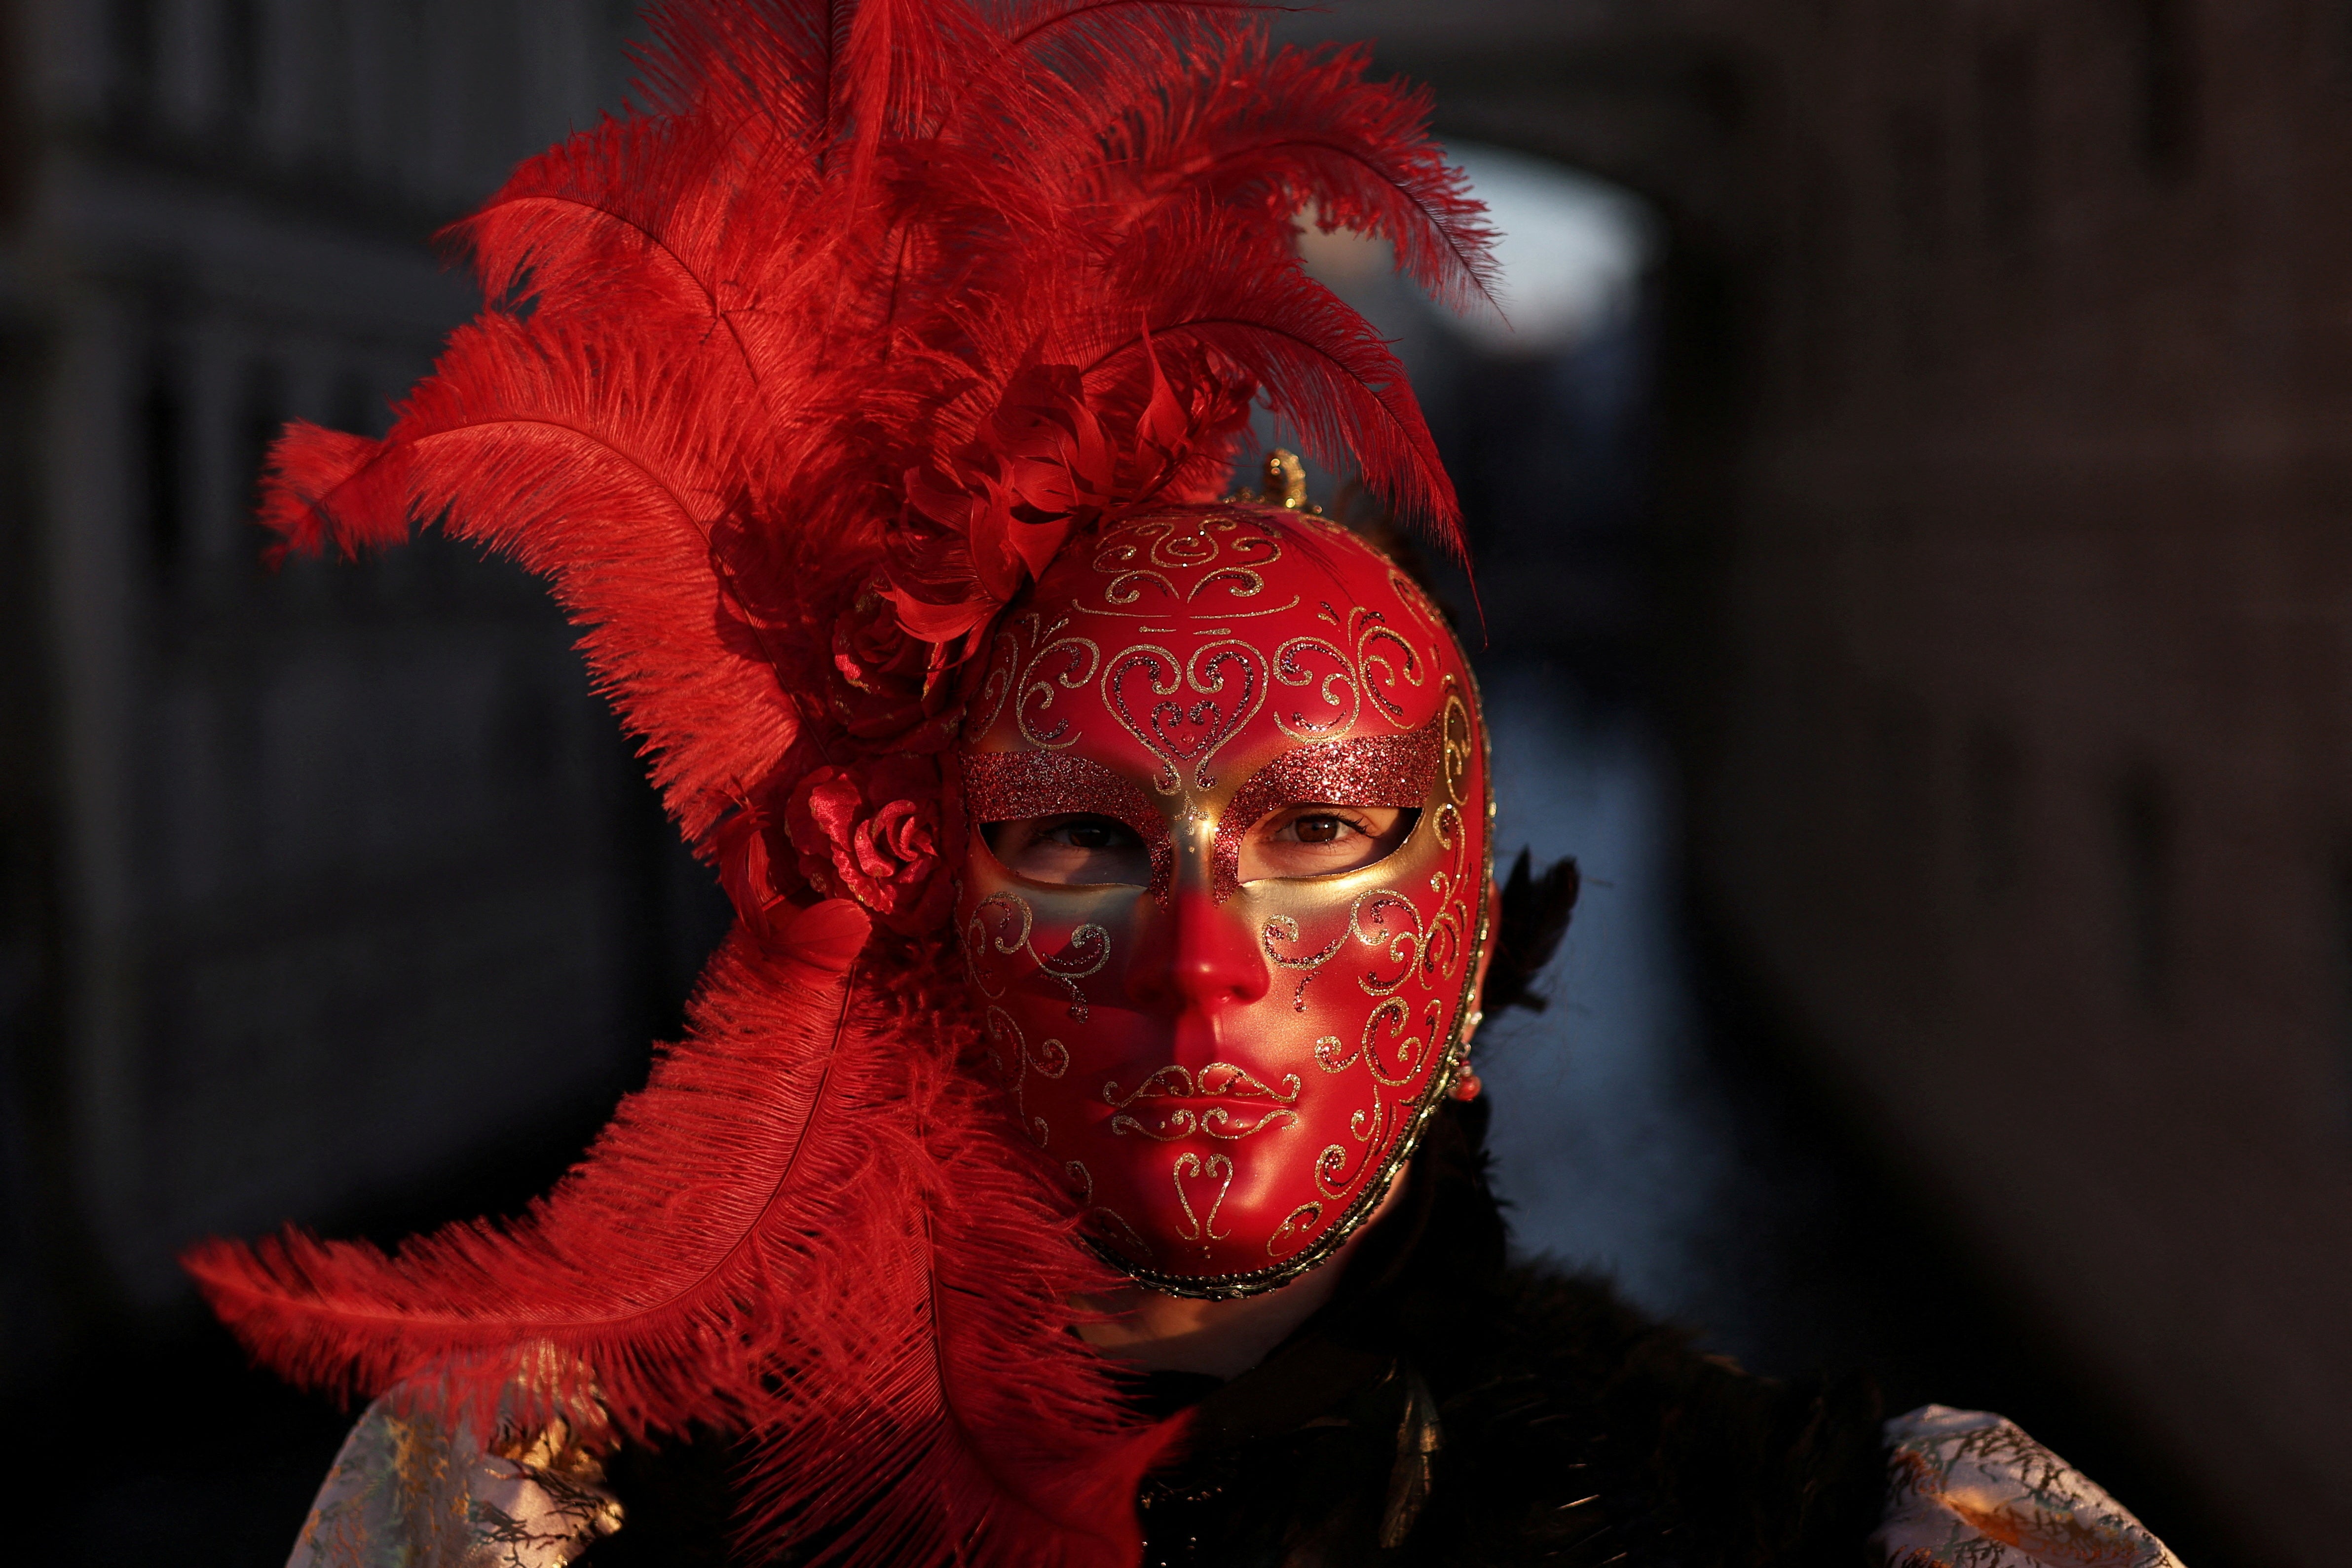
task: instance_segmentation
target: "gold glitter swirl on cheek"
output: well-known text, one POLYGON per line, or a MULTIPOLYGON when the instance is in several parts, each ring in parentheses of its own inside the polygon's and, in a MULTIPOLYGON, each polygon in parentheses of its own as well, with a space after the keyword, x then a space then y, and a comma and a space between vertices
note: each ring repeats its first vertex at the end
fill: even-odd
POLYGON ((1099 925, 1089 922, 1076 927, 1069 937, 1067 955, 1048 956, 1031 952, 1041 973, 1066 987, 1073 998, 1067 1013, 1073 1020, 1084 1023, 1089 1016, 1089 1003, 1078 982, 1100 973, 1108 962, 1112 946, 1108 931, 1099 925))
POLYGON ((1260 932, 1260 948, 1265 957, 1276 966, 1299 973, 1292 1003, 1295 1012, 1306 1012, 1305 992, 1315 973, 1339 952, 1349 934, 1344 930, 1322 949, 1307 955, 1285 954, 1277 950, 1277 942, 1288 946, 1300 941, 1300 926, 1293 917, 1278 915, 1268 918, 1260 932))
POLYGON ((1388 961, 1400 965, 1394 976, 1383 977, 1375 970, 1367 970, 1358 977, 1358 985, 1368 996, 1388 997, 1412 977, 1429 941, 1421 910, 1410 899, 1386 889, 1360 897, 1350 915, 1350 932, 1360 944, 1382 949, 1388 961))
POLYGON ((1413 1021, 1412 1009, 1401 997, 1386 997, 1372 1010, 1364 1026, 1362 1061, 1370 1077, 1389 1088, 1407 1088, 1415 1078, 1424 1041, 1422 1036, 1409 1032, 1413 1021), (1394 1048, 1395 1067, 1383 1071, 1380 1045, 1376 1037, 1385 1024, 1394 1048))
POLYGON ((1372 1103, 1350 1115, 1350 1136, 1365 1146, 1353 1174, 1347 1172, 1351 1157, 1347 1148, 1336 1142, 1328 1145, 1318 1157, 1314 1171, 1318 1188, 1327 1199, 1345 1198, 1349 1189, 1370 1171, 1380 1150, 1381 1135, 1386 1127, 1387 1105, 1375 1089, 1372 1103))
POLYGON ((1319 1202, 1310 1201, 1295 1208, 1268 1238, 1266 1250, 1269 1257, 1279 1259, 1304 1245, 1307 1235, 1321 1219, 1324 1205, 1319 1202))
POLYGON ((1032 972, 1069 993, 1068 1016, 1082 1023, 1089 1016, 1089 1001, 1078 982, 1103 971, 1111 954, 1111 940, 1106 928, 1088 921, 1072 930, 1064 951, 1050 956, 1038 952, 1034 942, 1034 914, 1026 900, 1011 891, 997 891, 982 900, 965 921, 963 947, 970 978, 986 1001, 1002 1001, 1013 982, 993 960, 1019 955, 1028 958, 1032 972), (987 928, 992 917, 997 923, 993 936, 987 928))
POLYGON ((1077 1188, 1077 1200, 1089 1219, 1099 1221, 1113 1233, 1118 1246, 1127 1249, 1132 1261, 1146 1261, 1155 1257, 1155 1251, 1125 1217, 1115 1211, 1094 1202, 1095 1182, 1091 1173, 1081 1161, 1072 1160, 1065 1163, 1064 1170, 1077 1188))
POLYGON ((964 927, 964 952, 971 979, 985 998, 992 1000, 1002 998, 1010 984, 994 960, 1025 950, 1034 917, 1025 900, 1008 892, 997 892, 981 900, 967 917, 964 927), (1019 928, 1009 937, 1004 934, 1017 921, 1019 928), (994 933, 989 930, 992 921, 996 925, 994 933))
POLYGON ((1045 1039, 1032 1049, 1019 1026, 1004 1009, 992 1005, 985 1009, 982 1025, 990 1041, 990 1057, 1007 1081, 1017 1122, 1039 1148, 1050 1145, 1050 1126, 1044 1117, 1033 1114, 1025 1105, 1025 1085, 1032 1071, 1041 1078, 1057 1080, 1066 1073, 1071 1058, 1067 1048, 1059 1039, 1045 1039), (1007 1054, 996 1047, 1009 1043, 1011 1066, 1007 1068, 1007 1054))

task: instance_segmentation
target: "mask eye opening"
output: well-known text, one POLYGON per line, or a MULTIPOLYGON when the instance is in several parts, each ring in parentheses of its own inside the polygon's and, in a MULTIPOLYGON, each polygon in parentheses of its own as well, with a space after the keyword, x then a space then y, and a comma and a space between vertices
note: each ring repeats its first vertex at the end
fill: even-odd
POLYGON ((999 867, 1017 879, 1045 887, 1092 888, 1148 886, 1152 880, 1152 853, 1142 836, 1126 823, 1104 813, 1076 811, 978 823, 977 837, 999 867))
MULTIPOLYGON (((1428 814, 1423 806, 1399 807, 1396 821, 1380 837, 1388 842, 1374 854, 1354 864, 1318 870, 1270 871, 1253 877, 1237 879, 1243 886, 1260 881, 1312 882, 1358 875, 1387 862, 1413 842, 1423 819, 1428 814)), ((1277 820, 1287 814, 1306 809, 1307 815, 1292 821, 1313 820, 1317 805, 1328 808, 1327 815, 1340 816, 1369 808, 1321 802, 1303 802, 1268 813, 1265 820, 1277 820)), ((1255 837, 1259 826, 1254 824, 1248 837, 1255 837)))

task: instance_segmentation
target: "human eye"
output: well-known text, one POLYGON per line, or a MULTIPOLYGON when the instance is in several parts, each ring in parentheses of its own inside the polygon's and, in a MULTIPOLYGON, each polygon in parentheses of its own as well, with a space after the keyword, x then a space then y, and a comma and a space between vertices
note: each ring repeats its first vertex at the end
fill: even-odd
POLYGON ((1150 854, 1139 834, 1118 819, 1094 814, 1070 813, 983 824, 982 834, 999 861, 1010 870, 1031 880, 1055 885, 1145 885, 1150 879, 1150 854))
POLYGON ((1418 813, 1404 808, 1340 806, 1327 803, 1307 803, 1273 814, 1255 826, 1243 845, 1239 879, 1248 881, 1263 878, 1311 876, 1356 869, 1383 858, 1402 842, 1418 813))
POLYGON ((1370 827, 1359 818, 1333 811, 1321 811, 1291 816, 1272 837, 1275 840, 1320 846, 1343 846, 1351 838, 1373 837, 1370 827))

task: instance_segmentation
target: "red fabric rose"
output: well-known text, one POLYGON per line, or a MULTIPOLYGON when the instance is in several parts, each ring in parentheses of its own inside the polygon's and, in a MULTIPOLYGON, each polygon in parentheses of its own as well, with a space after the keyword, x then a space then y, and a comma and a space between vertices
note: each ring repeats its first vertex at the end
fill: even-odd
POLYGON ((827 705, 833 721, 856 740, 896 751, 930 752, 941 750, 952 740, 962 715, 963 682, 946 646, 927 642, 908 634, 893 604, 877 590, 868 589, 835 623, 827 679, 827 705))
POLYGON ((954 893, 950 862, 963 852, 964 826, 960 795, 931 755, 891 754, 847 767, 824 765, 805 775, 793 792, 785 815, 788 834, 810 883, 826 895, 854 898, 900 934, 918 934, 946 916, 954 893))

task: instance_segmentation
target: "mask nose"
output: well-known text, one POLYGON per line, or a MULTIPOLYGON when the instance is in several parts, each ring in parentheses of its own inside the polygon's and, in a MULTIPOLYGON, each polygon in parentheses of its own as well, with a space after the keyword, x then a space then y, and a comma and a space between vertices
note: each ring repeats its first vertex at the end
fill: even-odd
POLYGON ((1241 899, 1215 901, 1211 893, 1206 832, 1181 834, 1171 897, 1164 906, 1142 900, 1144 916, 1129 983, 1129 996, 1141 1010, 1165 1014, 1213 1014, 1224 1007, 1247 1005, 1266 994, 1272 975, 1241 899))

